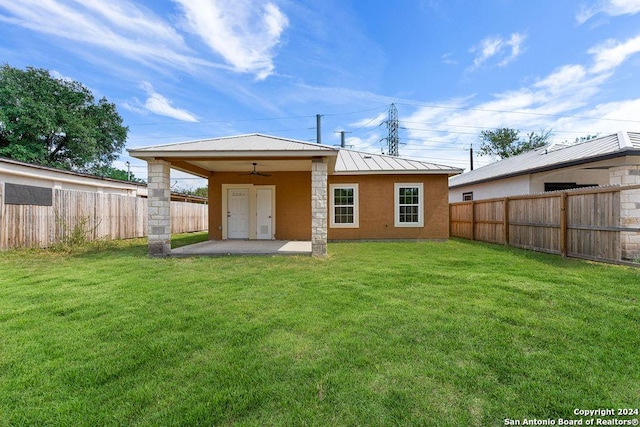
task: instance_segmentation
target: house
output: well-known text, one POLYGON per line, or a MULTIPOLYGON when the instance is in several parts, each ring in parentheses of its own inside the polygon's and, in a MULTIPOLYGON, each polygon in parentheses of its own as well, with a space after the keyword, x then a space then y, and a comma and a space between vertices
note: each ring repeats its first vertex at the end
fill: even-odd
MULTIPOLYGON (((0 157, 0 184, 4 189, 0 188, 0 196, 8 194, 24 199, 20 204, 29 204, 29 197, 37 197, 37 194, 51 194, 51 190, 71 190, 147 198, 147 184, 142 182, 126 181, 37 165, 0 157)), ((171 192, 171 201, 181 201, 195 203, 206 203, 206 198, 171 192)))
MULTIPOLYGON (((117 180, 26 163, 0 157, 0 250, 24 247, 47 247, 64 240, 72 232, 83 229, 86 240, 131 238, 145 236, 147 229, 147 183, 117 180)), ((170 209, 174 210, 172 228, 174 233, 207 230, 207 198, 171 193, 170 209)))
POLYGON ((449 199, 451 203, 469 200, 479 200, 585 187, 613 185, 640 184, 640 132, 619 132, 613 134, 575 144, 553 144, 502 160, 449 179, 449 199))
POLYGON ((462 172, 456 168, 390 156, 372 154, 261 134, 209 139, 128 150, 131 156, 147 161, 149 186, 149 254, 156 256, 170 255, 169 211, 167 205, 171 167, 208 179, 209 197, 209 240, 239 239, 254 240, 311 240, 313 255, 325 256, 327 240, 398 239, 448 239, 448 177, 462 172))

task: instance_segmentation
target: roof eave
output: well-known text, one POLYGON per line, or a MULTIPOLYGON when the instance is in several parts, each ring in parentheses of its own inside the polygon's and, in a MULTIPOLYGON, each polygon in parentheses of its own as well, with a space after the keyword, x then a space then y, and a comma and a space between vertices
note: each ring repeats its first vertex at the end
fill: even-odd
POLYGON ((337 151, 329 150, 280 150, 276 151, 272 150, 255 150, 240 151, 236 150, 220 151, 161 151, 128 150, 130 156, 141 159, 160 158, 251 158, 262 157, 266 158, 270 157, 287 158, 285 157, 295 158, 306 157, 304 158, 321 157, 333 157, 337 156, 337 151))
POLYGON ((452 189, 474 185, 510 178, 537 173, 550 171, 565 167, 578 166, 582 164, 591 163, 597 161, 607 160, 620 157, 624 157, 628 155, 640 155, 640 149, 626 149, 607 154, 574 160, 541 167, 524 170, 482 179, 459 184, 449 185, 449 188, 452 189))
POLYGON ((356 171, 335 171, 332 175, 342 175, 346 176, 351 175, 443 175, 452 176, 460 174, 463 171, 459 170, 372 170, 360 170, 356 171))

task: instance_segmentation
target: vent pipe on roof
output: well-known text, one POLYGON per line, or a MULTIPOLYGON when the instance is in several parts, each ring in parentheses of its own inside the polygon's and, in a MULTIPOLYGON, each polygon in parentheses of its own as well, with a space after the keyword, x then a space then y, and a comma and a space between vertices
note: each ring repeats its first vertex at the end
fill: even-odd
POLYGON ((316 115, 316 121, 317 139, 317 144, 321 144, 321 117, 323 117, 319 114, 316 115))

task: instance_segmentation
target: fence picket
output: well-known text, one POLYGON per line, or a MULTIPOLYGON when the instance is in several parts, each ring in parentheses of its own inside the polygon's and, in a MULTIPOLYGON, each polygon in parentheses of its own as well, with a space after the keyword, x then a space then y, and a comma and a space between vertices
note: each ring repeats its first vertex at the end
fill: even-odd
POLYGON ((509 245, 533 250, 589 259, 617 262, 621 260, 621 232, 626 231, 621 228, 621 204, 620 191, 632 187, 609 187, 585 190, 557 192, 534 195, 513 196, 493 199, 454 203, 450 204, 450 236, 509 245))
MULTIPOLYGON (((69 190, 53 189, 53 206, 41 206, 4 204, 2 194, 4 184, 0 182, 0 250, 24 247, 46 247, 62 241, 72 233, 75 227, 82 227, 83 222, 87 240, 106 239, 123 239, 147 236, 147 199, 137 197, 69 190)), ((208 230, 208 205, 171 201, 171 225, 172 233, 179 233, 208 230)))

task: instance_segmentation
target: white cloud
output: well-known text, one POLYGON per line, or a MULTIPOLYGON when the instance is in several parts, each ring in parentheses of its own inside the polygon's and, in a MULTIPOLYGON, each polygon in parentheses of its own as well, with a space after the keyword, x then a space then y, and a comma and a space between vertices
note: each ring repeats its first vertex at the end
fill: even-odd
POLYGON ((505 40, 502 36, 490 36, 483 39, 475 46, 470 49, 470 52, 476 54, 471 70, 479 68, 490 59, 494 57, 500 59, 497 65, 501 67, 510 63, 518 57, 522 52, 522 46, 527 36, 520 33, 512 33, 509 39, 505 40))
POLYGON ((55 79, 60 80, 61 80, 68 82, 72 82, 76 80, 72 78, 61 74, 61 73, 56 70, 51 70, 50 72, 50 76, 55 79))
POLYGON ((388 114, 389 113, 385 111, 380 113, 375 116, 363 119, 359 121, 355 122, 349 124, 349 127, 353 129, 366 128, 378 127, 383 121, 387 119, 388 114))
MULTIPOLYGON (((577 137, 598 133, 604 135, 638 125, 637 112, 640 108, 640 98, 598 104, 593 101, 603 85, 612 77, 619 66, 632 55, 640 51, 640 36, 622 42, 612 41, 594 47, 588 50, 593 59, 593 65, 589 67, 579 64, 569 64, 559 67, 531 84, 518 89, 495 94, 492 99, 481 103, 473 103, 473 99, 457 99, 441 102, 436 105, 418 107, 405 121, 413 123, 407 127, 407 136, 422 148, 422 157, 440 155, 444 158, 457 156, 461 163, 449 162, 454 165, 464 164, 466 155, 461 152, 476 142, 480 130, 504 127, 519 129, 522 134, 550 129, 559 129, 552 139, 559 141, 573 140, 577 137), (458 151, 454 156, 451 150, 458 151)), ((482 157, 477 165, 490 160, 482 157)))
POLYGON ((630 56, 636 53, 640 52, 640 36, 638 36, 621 43, 614 40, 609 40, 587 51, 595 57, 594 65, 590 71, 593 73, 599 73, 608 71, 615 68, 623 62, 630 56))
POLYGON ((258 79, 263 79, 272 74, 275 67, 273 63, 274 47, 280 42, 280 38, 284 30, 288 25, 288 18, 272 3, 267 3, 257 6, 255 1, 249 0, 173 0, 182 6, 185 16, 187 28, 202 39, 212 50, 219 54, 238 71, 256 74, 258 79))
POLYGON ((156 114, 169 117, 186 122, 199 122, 195 115, 184 109, 180 109, 172 106, 169 100, 155 91, 151 84, 147 82, 143 82, 141 85, 143 89, 147 92, 148 97, 144 105, 146 109, 156 114))
POLYGON ((456 60, 452 59, 452 54, 451 52, 447 52, 441 56, 442 61, 444 64, 453 65, 457 65, 458 63, 456 60))
POLYGON ((498 66, 504 66, 508 64, 517 58, 522 52, 522 45, 526 39, 525 35, 518 33, 513 33, 510 38, 506 43, 511 49, 511 53, 500 62, 498 66))
POLYGON ((640 13, 640 0, 602 0, 591 6, 583 6, 576 15, 576 19, 579 24, 583 24, 597 14, 602 13, 610 16, 631 15, 640 13))
POLYGON ((473 53, 479 52, 479 53, 474 60, 473 67, 476 68, 480 67, 485 61, 499 53, 501 49, 503 42, 502 38, 498 37, 488 37, 480 41, 479 45, 471 48, 470 52, 473 53))
POLYGON ((0 8, 9 12, 11 16, 0 14, 0 22, 6 22, 38 32, 74 41, 82 45, 88 45, 115 53, 120 56, 146 65, 191 70, 196 66, 225 67, 199 58, 195 56, 182 37, 171 25, 155 15, 149 10, 140 8, 122 0, 113 0, 107 3, 99 0, 74 1, 46 0, 0 0, 0 8))

